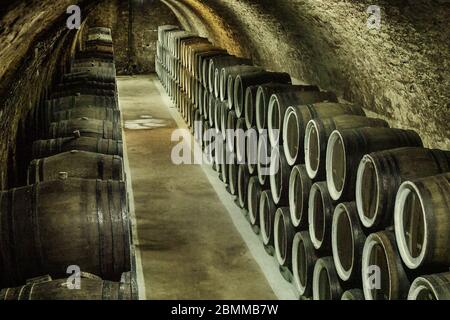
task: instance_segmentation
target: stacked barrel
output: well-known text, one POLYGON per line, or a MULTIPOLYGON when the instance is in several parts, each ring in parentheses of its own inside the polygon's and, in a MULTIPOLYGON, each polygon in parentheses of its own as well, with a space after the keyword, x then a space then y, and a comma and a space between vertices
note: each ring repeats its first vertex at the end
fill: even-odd
POLYGON ((448 299, 450 295, 450 168, 450 151, 424 149, 420 137, 413 131, 390 128, 384 120, 367 117, 362 108, 353 104, 339 102, 335 94, 322 91, 315 85, 292 85, 290 76, 284 73, 268 72, 247 59, 234 56, 203 38, 174 26, 161 26, 159 30, 156 70, 161 82, 187 122, 229 192, 236 197, 236 203, 241 207, 254 231, 258 233, 267 252, 275 257, 286 280, 291 282, 302 299, 448 299))
POLYGON ((136 299, 137 295, 127 193, 122 156, 122 137, 121 118, 118 106, 113 47, 110 28, 89 28, 83 51, 78 52, 72 62, 70 72, 65 74, 43 107, 34 114, 40 139, 33 143, 32 154, 33 160, 28 167, 28 185, 0 193, 0 289, 0 299, 12 300, 41 299, 136 299))

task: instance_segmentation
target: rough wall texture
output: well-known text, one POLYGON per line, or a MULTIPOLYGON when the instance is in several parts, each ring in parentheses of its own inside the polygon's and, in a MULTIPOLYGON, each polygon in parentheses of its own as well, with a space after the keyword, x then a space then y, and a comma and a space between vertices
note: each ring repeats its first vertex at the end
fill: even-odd
MULTIPOLYGON (((30 116, 33 110, 39 107, 54 83, 67 67, 75 47, 78 32, 67 29, 66 24, 66 10, 69 5, 77 2, 72 1, 32 1, 22 2, 16 1, 1 18, 0 23, 0 135, 0 189, 23 184, 26 172, 27 158, 30 154, 30 145, 34 137, 33 129, 35 125, 31 120, 30 116)), ((85 6, 86 12, 90 6, 85 6)))
POLYGON ((179 23, 185 28, 195 31, 237 55, 252 57, 255 62, 269 69, 288 72, 299 81, 317 84, 323 89, 335 91, 343 98, 360 104, 372 114, 389 120, 393 126, 416 129, 421 135, 427 146, 450 149, 450 31, 450 2, 440 0, 379 0, 375 3, 381 7, 382 21, 380 30, 368 30, 367 25, 369 0, 178 0, 105 0, 101 1, 63 0, 3 1, 0 10, 0 135, 0 187, 5 188, 8 181, 19 172, 23 173, 21 156, 29 150, 27 138, 27 116, 45 97, 46 91, 67 66, 76 36, 65 27, 66 9, 71 4, 82 5, 83 18, 89 16, 89 24, 112 26, 119 72, 153 72, 156 31, 158 25, 179 23), (90 17, 90 11, 98 4, 90 17))
POLYGON ((178 25, 178 20, 172 11, 159 0, 134 0, 130 1, 114 0, 107 0, 98 5, 93 12, 89 15, 87 23, 89 25, 106 26, 112 28, 116 59, 116 66, 119 74, 141 74, 150 73, 155 71, 155 62, 157 35, 157 29, 159 25, 172 24, 178 25))
POLYGON ((369 30, 367 26, 369 15, 366 11, 373 1, 363 0, 344 1, 338 0, 211 0, 206 2, 197 0, 163 0, 171 7, 175 9, 180 21, 187 20, 191 22, 190 29, 209 37, 232 52, 252 57, 256 62, 270 69, 286 71, 302 82, 318 84, 321 88, 337 92, 344 99, 359 103, 372 114, 387 119, 394 126, 415 129, 420 133, 428 146, 450 149, 450 50, 448 44, 450 40, 450 3, 441 1, 375 1, 381 9, 381 30, 369 30), (196 20, 188 19, 193 15, 197 16, 196 20), (236 43, 240 44, 236 51, 236 43))

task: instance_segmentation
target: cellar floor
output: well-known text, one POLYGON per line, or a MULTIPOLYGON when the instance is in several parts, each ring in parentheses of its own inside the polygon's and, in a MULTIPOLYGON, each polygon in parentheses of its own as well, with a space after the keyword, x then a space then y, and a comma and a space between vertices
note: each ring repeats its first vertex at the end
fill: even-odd
MULTIPOLYGON (((263 272, 232 220, 227 209, 212 186, 205 169, 198 165, 175 165, 171 160, 172 149, 179 141, 171 142, 171 136, 174 130, 182 125, 176 110, 172 105, 155 75, 118 77, 119 98, 124 122, 125 139, 129 169, 134 197, 135 232, 134 236, 137 243, 138 278, 145 283, 145 294, 142 289, 139 297, 149 299, 273 299, 281 296, 275 294, 273 288, 283 293, 283 284, 277 286, 269 283, 267 273, 263 272)), ((275 271, 275 265, 271 265, 275 271)))

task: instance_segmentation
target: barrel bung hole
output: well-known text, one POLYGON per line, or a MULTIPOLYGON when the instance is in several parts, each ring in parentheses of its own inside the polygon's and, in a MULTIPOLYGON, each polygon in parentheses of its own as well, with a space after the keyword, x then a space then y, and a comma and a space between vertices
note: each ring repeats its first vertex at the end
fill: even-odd
POLYGON ((347 214, 344 208, 340 208, 335 214, 338 215, 337 219, 336 242, 337 252, 339 259, 340 264, 345 271, 350 272, 354 264, 354 249, 352 233, 353 234, 351 223, 347 214))
POLYGON ((373 300, 389 300, 390 294, 389 296, 390 288, 390 276, 388 262, 387 257, 385 251, 382 246, 377 242, 372 248, 369 259, 369 265, 374 266, 378 266, 380 271, 379 278, 380 282, 378 288, 375 286, 371 289, 371 293, 373 300))

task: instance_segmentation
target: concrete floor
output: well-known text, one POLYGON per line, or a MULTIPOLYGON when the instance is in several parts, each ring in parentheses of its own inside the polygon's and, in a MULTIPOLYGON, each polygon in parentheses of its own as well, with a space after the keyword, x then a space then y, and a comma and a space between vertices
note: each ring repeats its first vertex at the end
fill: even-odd
POLYGON ((138 248, 147 299, 276 299, 275 294, 232 221, 229 214, 211 185, 201 166, 193 165, 178 166, 172 163, 171 158, 172 149, 176 142, 171 142, 172 131, 179 126, 172 116, 173 110, 158 89, 156 75, 132 77, 118 77, 119 97, 125 125, 125 136, 134 197, 134 206, 139 244, 138 248))

